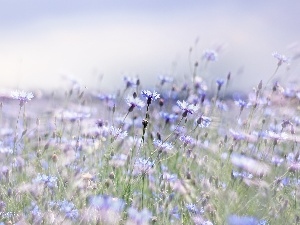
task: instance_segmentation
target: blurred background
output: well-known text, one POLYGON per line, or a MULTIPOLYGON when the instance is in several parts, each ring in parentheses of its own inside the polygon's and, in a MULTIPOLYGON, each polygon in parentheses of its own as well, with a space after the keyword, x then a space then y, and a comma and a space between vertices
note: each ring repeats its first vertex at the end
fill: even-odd
MULTIPOLYGON (((272 53, 276 51, 289 57, 294 57, 299 54, 300 26, 300 0, 238 1, 229 0, 221 1, 187 0, 183 1, 165 0, 156 0, 146 1, 138 0, 126 1, 122 0, 110 1, 88 0, 45 0, 41 1, 35 0, 0 0, 0 88, 41 89, 49 90, 66 87, 67 81, 62 77, 70 77, 89 89, 106 90, 113 90, 124 86, 123 79, 124 75, 140 78, 144 88, 158 82, 158 75, 178 76, 178 79, 191 78, 190 62, 200 61, 204 51, 208 49, 220 49, 218 61, 210 63, 205 72, 198 74, 209 79, 225 78, 230 71, 232 75, 232 88, 239 90, 251 89, 251 87, 258 84, 261 79, 266 80, 270 77, 276 68, 277 60, 272 57, 272 53), (192 53, 189 61, 189 52, 192 47, 192 53)), ((290 66, 282 65, 277 74, 276 79, 292 83, 299 75, 299 64, 296 60, 291 62, 290 66)))

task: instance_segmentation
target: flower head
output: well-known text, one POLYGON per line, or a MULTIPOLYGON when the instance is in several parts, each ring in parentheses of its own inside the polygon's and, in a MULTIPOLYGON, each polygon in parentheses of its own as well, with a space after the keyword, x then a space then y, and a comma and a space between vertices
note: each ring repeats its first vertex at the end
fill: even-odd
POLYGON ((139 86, 138 85, 139 83, 139 79, 138 78, 134 78, 126 76, 125 75, 124 80, 126 84, 126 88, 133 87, 139 86))
POLYGON ((33 98, 34 96, 32 92, 28 92, 16 90, 11 92, 11 96, 12 98, 20 101, 20 106, 22 106, 33 98))
POLYGON ((217 61, 218 57, 218 55, 216 51, 212 50, 208 50, 204 51, 202 58, 206 60, 207 61, 217 61))
POLYGON ((112 126, 110 128, 110 133, 113 137, 115 139, 120 138, 118 139, 123 139, 128 135, 127 132, 128 131, 123 131, 119 128, 116 128, 112 126))
POLYGON ((172 83, 173 82, 173 78, 172 77, 160 75, 159 78, 161 82, 161 85, 164 85, 166 83, 172 83))
POLYGON ((145 105, 145 104, 141 99, 137 97, 135 99, 133 96, 129 96, 126 98, 126 102, 129 107, 130 107, 129 110, 130 111, 132 111, 136 106, 139 109, 143 108, 145 105))
POLYGON ((155 100, 160 98, 160 93, 159 95, 156 91, 152 92, 148 90, 143 90, 141 93, 143 97, 145 97, 147 100, 147 104, 150 105, 152 100, 155 101, 155 100))
POLYGON ((287 63, 288 65, 290 60, 284 55, 282 55, 276 52, 275 52, 271 55, 278 60, 278 64, 277 65, 279 66, 283 64, 281 63, 287 63))
POLYGON ((197 105, 189 104, 185 101, 183 100, 181 103, 178 99, 177 104, 178 105, 180 109, 184 111, 182 115, 184 117, 186 117, 188 113, 192 114, 198 110, 199 108, 199 106, 197 105))

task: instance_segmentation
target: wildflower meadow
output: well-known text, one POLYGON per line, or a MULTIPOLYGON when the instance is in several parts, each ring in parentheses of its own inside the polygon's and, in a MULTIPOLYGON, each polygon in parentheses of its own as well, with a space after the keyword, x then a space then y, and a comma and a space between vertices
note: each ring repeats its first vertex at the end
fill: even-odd
POLYGON ((191 72, 183 78, 170 75, 153 76, 156 80, 155 85, 149 86, 137 77, 125 77, 122 88, 109 92, 105 90, 90 90, 74 82, 61 92, 46 93, 30 90, 11 90, 0 95, 0 224, 45 224, 144 225, 149 224, 168 225, 175 224, 216 225, 220 224, 243 225, 300 224, 300 145, 300 85, 276 82, 277 78, 293 63, 293 59, 277 53, 273 53, 274 71, 263 71, 270 74, 269 79, 257 81, 257 85, 247 92, 235 93, 230 89, 235 77, 227 70, 216 79, 208 79, 216 76, 210 73, 210 67, 218 67, 218 50, 204 50, 202 56, 191 63, 191 72))

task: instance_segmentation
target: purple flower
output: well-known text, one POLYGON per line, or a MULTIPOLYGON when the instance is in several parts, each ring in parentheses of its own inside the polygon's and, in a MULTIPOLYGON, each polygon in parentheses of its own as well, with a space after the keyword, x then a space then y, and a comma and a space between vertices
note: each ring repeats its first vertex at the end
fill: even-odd
POLYGON ((126 84, 126 88, 132 87, 136 87, 139 83, 139 79, 138 78, 134 78, 126 76, 125 75, 124 80, 126 84))
POLYGON ((53 207, 55 204, 58 208, 60 212, 64 213, 66 218, 73 220, 75 220, 79 217, 79 213, 74 204, 71 202, 64 200, 56 203, 52 203, 53 207))
POLYGON ((189 144, 193 144, 195 141, 192 137, 185 135, 184 135, 179 138, 180 142, 181 140, 185 146, 189 144))
POLYGON ((148 90, 143 90, 141 93, 143 97, 145 97, 147 100, 147 105, 150 105, 151 103, 151 101, 155 101, 155 100, 160 98, 160 93, 159 95, 156 91, 152 92, 148 90))
POLYGON ((161 112, 160 115, 165 119, 166 123, 173 122, 179 117, 175 114, 172 114, 164 112, 161 112))
POLYGON ((278 60, 278 64, 277 65, 279 66, 283 64, 281 63, 285 63, 289 64, 289 59, 284 55, 282 55, 276 52, 275 52, 271 55, 278 60))
POLYGON ((133 96, 129 96, 126 98, 126 102, 129 107, 130 105, 129 111, 132 111, 136 106, 139 109, 143 108, 145 105, 145 104, 141 99, 137 97, 135 99, 133 96))
POLYGON ((219 92, 221 88, 225 82, 223 79, 217 79, 216 83, 218 88, 218 90, 219 92))
POLYGON ((208 50, 204 51, 204 52, 202 56, 202 58, 206 60, 207 61, 217 61, 218 57, 218 55, 216 51, 212 50, 208 50))
POLYGON ((128 214, 130 219, 135 223, 133 224, 148 224, 148 223, 152 216, 151 212, 147 209, 143 209, 142 211, 138 211, 138 210, 132 207, 131 206, 128 210, 128 214))
POLYGON ((20 106, 22 106, 33 98, 34 96, 32 92, 28 92, 16 90, 11 92, 11 96, 12 98, 20 101, 20 106))
POLYGON ((155 139, 154 138, 153 143, 156 147, 161 149, 162 150, 169 150, 173 149, 173 145, 167 142, 163 142, 160 140, 155 139))
POLYGON ((189 104, 185 101, 183 100, 181 103, 178 99, 177 104, 178 105, 180 109, 184 111, 182 115, 184 117, 186 117, 188 113, 192 114, 198 110, 199 108, 199 106, 197 105, 189 104))
POLYGON ((93 196, 89 198, 89 205, 97 209, 98 210, 104 210, 106 211, 110 210, 118 212, 121 212, 123 209, 125 205, 123 200, 111 197, 112 196, 104 195, 99 195, 97 196, 93 196))
POLYGON ((38 174, 38 176, 32 181, 35 183, 44 183, 44 185, 51 189, 55 187, 57 187, 57 177, 52 176, 48 176, 44 174, 38 174))
POLYGON ((268 223, 264 220, 258 220, 257 218, 249 216, 242 216, 234 215, 230 215, 227 220, 228 225, 264 225, 262 224, 266 225, 268 223))
POLYGON ((212 119, 208 117, 204 116, 202 116, 198 119, 196 120, 198 121, 196 121, 198 125, 202 128, 206 128, 209 127, 210 123, 211 124, 212 119))
POLYGON ((161 86, 162 85, 165 83, 169 83, 173 82, 173 78, 168 76, 164 76, 160 75, 159 78, 161 82, 161 86))
POLYGON ((115 139, 120 138, 118 139, 123 139, 128 135, 127 132, 128 131, 123 131, 119 128, 116 128, 112 126, 110 128, 110 133, 113 137, 115 139))

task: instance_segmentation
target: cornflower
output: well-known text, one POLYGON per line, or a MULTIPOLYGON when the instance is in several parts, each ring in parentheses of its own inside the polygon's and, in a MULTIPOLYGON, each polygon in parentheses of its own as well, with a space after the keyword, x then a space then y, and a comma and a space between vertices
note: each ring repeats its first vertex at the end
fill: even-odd
POLYGON ((189 144, 193 144, 195 141, 193 138, 187 135, 184 135, 180 137, 179 140, 183 142, 184 146, 187 146, 189 144))
POLYGON ((123 131, 119 128, 116 128, 112 126, 110 128, 110 133, 113 137, 115 139, 120 138, 118 139, 123 139, 128 135, 127 132, 128 131, 123 131))
POLYGON ((129 111, 128 109, 129 112, 134 111, 132 110, 136 107, 139 109, 143 108, 145 105, 145 104, 140 98, 136 97, 134 98, 133 96, 129 96, 126 98, 126 102, 129 107, 129 111))
POLYGON ((123 209, 125 205, 123 200, 111 197, 112 196, 104 195, 99 195, 97 196, 93 196, 89 198, 89 205, 93 207, 98 210, 102 210, 106 211, 110 210, 118 212, 121 212, 123 209))
POLYGON ((52 201, 50 205, 53 207, 53 206, 57 206, 60 212, 65 214, 65 217, 72 220, 76 220, 79 216, 79 212, 78 211, 73 203, 66 200, 62 200, 64 201, 53 202, 52 201))
POLYGON ((204 52, 202 56, 202 58, 206 60, 207 61, 217 61, 218 57, 218 53, 216 51, 212 50, 208 50, 204 51, 204 52))
POLYGON ((148 223, 152 216, 151 212, 147 209, 143 209, 142 211, 138 211, 138 210, 132 207, 131 206, 128 210, 128 214, 130 219, 133 223, 133 224, 140 225, 144 224, 148 224, 148 223))
POLYGON ((276 52, 275 52, 271 55, 278 60, 278 65, 277 63, 278 67, 282 65, 282 63, 287 63, 288 65, 290 60, 284 55, 282 55, 276 52))
POLYGON ((154 102, 155 100, 160 98, 160 93, 159 95, 156 91, 152 92, 148 90, 143 90, 141 93, 143 97, 145 97, 147 100, 147 104, 149 106, 153 100, 154 102))
POLYGON ((28 92, 16 90, 11 92, 11 96, 12 98, 20 101, 20 106, 22 106, 33 98, 34 96, 32 92, 28 92))
POLYGON ((166 123, 170 123, 175 121, 178 117, 176 114, 172 114, 164 112, 161 112, 160 115, 164 118, 166 123))
POLYGON ((123 78, 126 84, 126 88, 133 87, 135 87, 139 85, 139 80, 138 78, 134 78, 126 76, 123 78))
POLYGON ((225 82, 223 79, 217 79, 216 83, 218 88, 218 92, 219 90, 220 92, 221 88, 225 82))
POLYGON ((53 176, 48 176, 44 174, 38 174, 38 176, 32 181, 35 183, 44 183, 44 185, 51 189, 57 187, 57 177, 53 176))
POLYGON ((185 101, 183 100, 181 103, 178 99, 177 104, 178 105, 180 109, 184 111, 182 115, 182 117, 185 117, 189 114, 188 113, 192 114, 196 112, 199 108, 199 106, 198 105, 190 104, 189 104, 185 101))
POLYGON ((196 121, 198 125, 202 128, 206 128, 210 126, 209 125, 211 124, 212 119, 208 117, 204 116, 201 116, 201 117, 196 120, 198 121, 196 121))
POLYGON ((173 78, 172 77, 160 75, 159 78, 161 82, 161 85, 164 85, 165 83, 169 83, 173 82, 173 78))
POLYGON ((160 152, 164 150, 171 150, 173 149, 173 145, 167 142, 162 142, 161 140, 155 139, 154 138, 153 143, 158 149, 159 147, 160 152))

